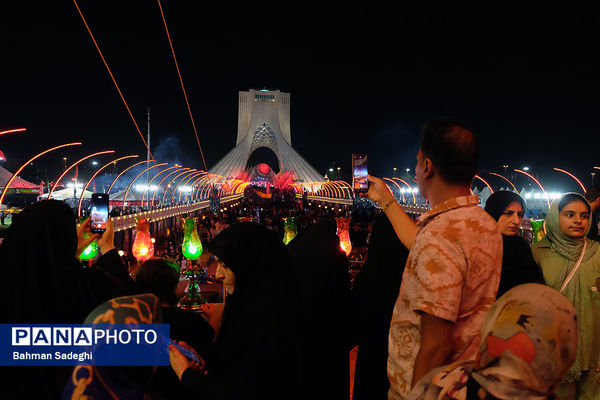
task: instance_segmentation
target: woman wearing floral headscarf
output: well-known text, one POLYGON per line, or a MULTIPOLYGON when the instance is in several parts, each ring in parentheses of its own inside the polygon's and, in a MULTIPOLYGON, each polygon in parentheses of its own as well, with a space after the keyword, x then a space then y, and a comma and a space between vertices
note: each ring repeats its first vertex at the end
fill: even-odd
MULTIPOLYGON (((151 380, 155 369, 151 366, 102 366, 78 365, 72 371, 71 378, 63 392, 62 398, 72 400, 115 400, 143 400, 160 398, 151 386, 151 380)), ((132 296, 125 296, 112 299, 95 308, 87 317, 84 323, 89 324, 157 324, 162 323, 162 317, 159 300, 156 296, 148 293, 132 296)))
POLYGON ((600 389, 598 368, 600 360, 600 254, 598 242, 585 238, 589 230, 590 206, 582 195, 569 193, 556 200, 552 204, 545 220, 546 237, 531 247, 534 258, 543 271, 547 284, 562 292, 575 306, 579 323, 579 348, 577 358, 557 393, 561 399, 600 399, 600 389))
POLYGON ((475 361, 461 361, 433 370, 421 380, 405 400, 535 400, 554 399, 553 391, 561 382, 562 377, 572 364, 577 354, 577 322, 573 305, 563 296, 555 290, 547 286, 536 284, 524 284, 511 289, 491 307, 481 327, 481 345, 475 361))

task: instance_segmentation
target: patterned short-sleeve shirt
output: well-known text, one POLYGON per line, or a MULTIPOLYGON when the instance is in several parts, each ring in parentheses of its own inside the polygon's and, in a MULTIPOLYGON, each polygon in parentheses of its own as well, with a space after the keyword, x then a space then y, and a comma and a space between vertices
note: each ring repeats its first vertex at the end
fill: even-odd
POLYGON ((421 216, 417 224, 417 236, 408 258, 398 298, 394 308, 389 337, 388 375, 390 382, 389 399, 402 399, 410 392, 414 365, 421 343, 421 322, 420 311, 454 323, 452 345, 451 361, 473 359, 479 346, 480 326, 488 310, 495 300, 499 284, 502 259, 502 237, 495 220, 478 205, 478 196, 465 196, 447 200, 421 216))

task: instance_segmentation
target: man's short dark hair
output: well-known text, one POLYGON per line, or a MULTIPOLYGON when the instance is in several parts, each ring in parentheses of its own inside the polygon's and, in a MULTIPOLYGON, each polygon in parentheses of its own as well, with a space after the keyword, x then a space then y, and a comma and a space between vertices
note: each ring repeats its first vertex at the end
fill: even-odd
POLYGON ((590 186, 587 190, 585 194, 585 197, 588 202, 592 202, 599 198, 600 196, 600 187, 598 186, 590 186))
POLYGON ((457 122, 444 120, 442 121, 430 121, 425 125, 422 133, 421 150, 425 157, 429 158, 436 167, 437 171, 445 182, 453 184, 463 184, 470 185, 474 176, 478 170, 479 144, 477 138, 468 128, 457 122))

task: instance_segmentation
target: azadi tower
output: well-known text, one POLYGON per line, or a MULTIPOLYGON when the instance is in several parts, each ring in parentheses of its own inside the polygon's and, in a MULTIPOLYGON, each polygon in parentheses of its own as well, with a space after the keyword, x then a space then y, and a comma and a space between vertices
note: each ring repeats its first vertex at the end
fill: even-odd
POLYGON ((259 148, 265 147, 273 151, 279 162, 280 172, 293 171, 294 181, 303 183, 312 182, 320 182, 325 179, 291 146, 290 119, 290 94, 277 90, 252 90, 239 92, 238 130, 236 146, 209 170, 209 174, 215 174, 230 178, 234 178, 241 175, 247 168, 248 161, 252 153, 259 148))

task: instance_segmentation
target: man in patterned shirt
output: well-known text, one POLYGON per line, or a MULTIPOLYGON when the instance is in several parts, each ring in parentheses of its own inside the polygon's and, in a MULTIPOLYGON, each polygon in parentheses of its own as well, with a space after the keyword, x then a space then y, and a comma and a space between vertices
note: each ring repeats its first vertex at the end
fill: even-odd
POLYGON ((369 197, 380 204, 392 223, 400 239, 410 250, 398 298, 393 313, 389 337, 388 375, 390 382, 389 399, 403 399, 423 376, 432 369, 453 361, 473 359, 479 346, 479 329, 486 312, 494 302, 499 284, 502 256, 502 239, 496 223, 478 204, 478 197, 470 195, 470 186, 477 169, 479 146, 473 133, 458 123, 447 121, 429 122, 425 127, 415 169, 417 182, 421 195, 429 200, 431 209, 420 217, 416 226, 404 212, 380 179, 370 177, 369 197))

